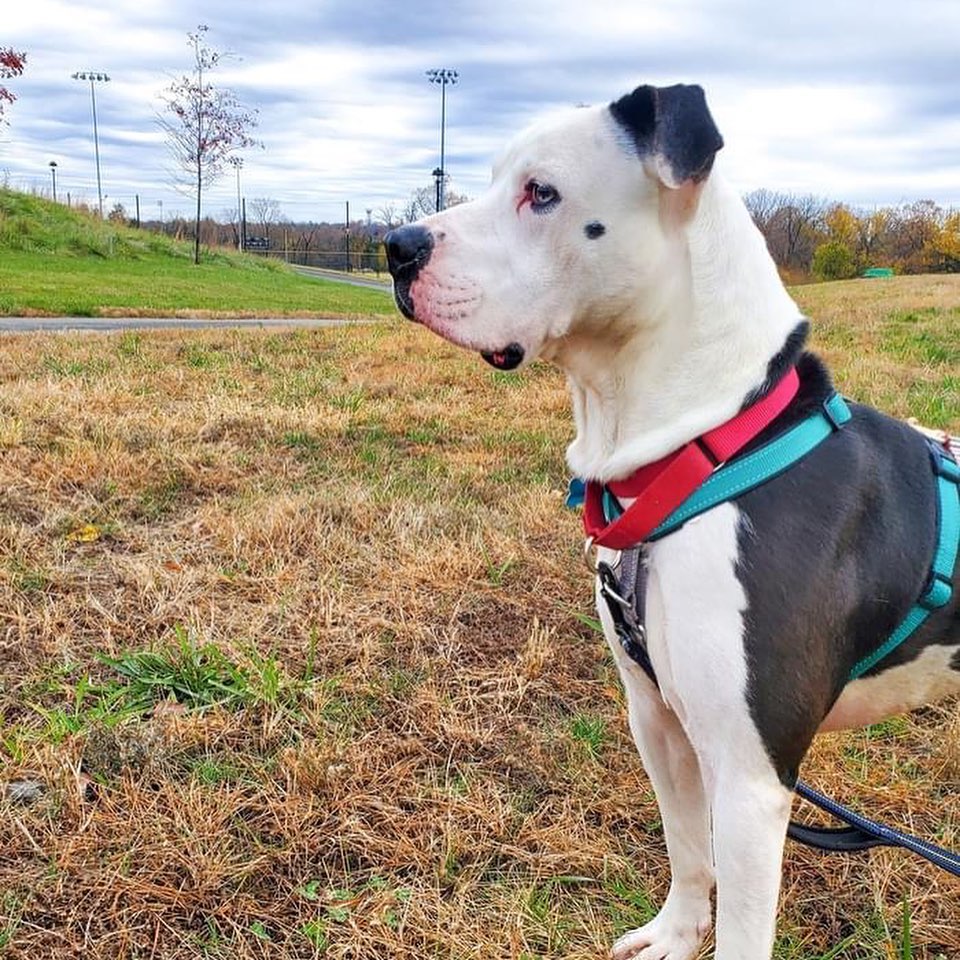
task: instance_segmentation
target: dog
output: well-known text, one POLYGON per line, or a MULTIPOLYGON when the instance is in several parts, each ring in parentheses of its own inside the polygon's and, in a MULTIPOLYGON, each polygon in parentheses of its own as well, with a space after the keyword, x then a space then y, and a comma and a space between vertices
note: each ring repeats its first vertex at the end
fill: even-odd
MULTIPOLYGON (((850 420, 790 468, 644 546, 647 671, 623 649, 609 605, 597 591, 600 616, 626 692, 630 728, 659 801, 671 867, 671 887, 657 917, 612 945, 615 960, 683 960, 694 956, 711 927, 711 894, 715 886, 717 960, 768 958, 773 946, 784 842, 797 770, 816 732, 870 723, 960 691, 960 593, 941 575, 947 595, 908 639, 854 680, 850 672, 894 631, 928 585, 938 534, 938 504, 928 440, 911 427, 851 401, 850 420)), ((579 108, 541 122, 517 137, 495 165, 491 187, 482 197, 391 231, 384 239, 400 312, 501 370, 521 368, 537 358, 556 363, 569 378, 576 433, 566 455, 573 473, 596 484, 612 484, 692 443, 766 396, 794 369, 800 383, 788 404, 752 443, 758 444, 818 409, 834 393, 825 364, 804 348, 809 324, 787 292, 742 199, 713 166, 723 142, 698 85, 646 86, 602 107, 579 108)), ((597 560, 615 567, 618 553, 601 547, 597 560)))

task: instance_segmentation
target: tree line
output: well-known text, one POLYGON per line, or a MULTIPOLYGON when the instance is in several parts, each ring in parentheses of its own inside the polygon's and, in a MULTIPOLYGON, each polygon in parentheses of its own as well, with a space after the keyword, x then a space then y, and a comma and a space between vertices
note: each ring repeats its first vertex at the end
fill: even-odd
MULTIPOLYGON (((787 281, 847 279, 870 267, 888 267, 899 273, 960 272, 960 210, 943 208, 930 199, 865 210, 810 194, 796 195, 759 188, 745 195, 746 206, 765 239, 771 254, 787 281)), ((206 25, 186 35, 193 54, 193 71, 174 81, 163 95, 165 114, 157 119, 196 203, 192 234, 197 262, 201 243, 237 243, 242 229, 235 214, 225 210, 220 223, 202 213, 202 188, 222 176, 227 163, 242 164, 236 152, 257 145, 248 132, 257 124, 256 111, 247 111, 230 91, 210 84, 210 76, 223 56, 205 42, 206 25)), ((352 250, 375 258, 380 237, 389 228, 435 212, 434 186, 425 186, 413 192, 406 203, 367 211, 367 220, 351 224, 291 224, 284 219, 278 202, 267 197, 253 200, 261 235, 280 248, 270 228, 282 230, 284 251, 344 252, 348 259, 352 250)), ((20 77, 25 67, 26 53, 0 47, 0 80, 20 77)), ((16 95, 0 84, 0 124, 4 123, 4 108, 13 103, 16 95)), ((180 219, 164 226, 165 231, 186 236, 186 223, 180 219)), ((468 199, 446 189, 447 207, 468 199)), ((119 205, 111 212, 111 219, 125 219, 125 211, 119 205)))
MULTIPOLYGON (((866 268, 885 267, 904 274, 960 272, 960 211, 925 200, 865 210, 812 195, 795 195, 762 189, 743 197, 752 218, 764 236, 773 259, 788 282, 845 279, 859 276, 866 268)), ((431 185, 416 189, 404 204, 390 204, 366 211, 367 217, 349 222, 293 222, 284 215, 280 201, 265 196, 250 199, 246 234, 267 239, 270 253, 285 252, 292 261, 300 256, 349 254, 355 263, 376 266, 382 258, 381 239, 389 229, 434 213, 435 191, 431 185)), ((224 209, 218 218, 204 217, 200 224, 200 242, 209 246, 236 246, 241 228, 234 209, 224 209)), ((194 239, 195 224, 175 215, 162 225, 165 232, 187 239, 194 239)), ((445 197, 448 208, 470 198, 449 190, 445 197)), ((109 216, 116 220, 126 220, 126 211, 118 203, 109 216)), ((143 226, 159 230, 160 223, 147 221, 143 226)))
POLYGON ((747 194, 744 199, 754 221, 765 237, 771 255, 786 278, 793 281, 846 279, 860 275, 866 268, 887 267, 898 273, 960 272, 960 211, 941 207, 930 199, 865 210, 812 195, 795 195, 760 189, 747 194))

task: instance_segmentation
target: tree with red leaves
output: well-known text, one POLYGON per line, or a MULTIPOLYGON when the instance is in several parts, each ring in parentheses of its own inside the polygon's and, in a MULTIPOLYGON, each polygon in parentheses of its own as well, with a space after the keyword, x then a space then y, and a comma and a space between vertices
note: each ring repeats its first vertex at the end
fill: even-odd
POLYGON ((200 257, 200 229, 203 187, 213 182, 223 174, 226 160, 238 150, 256 145, 247 132, 257 124, 256 111, 247 111, 231 91, 215 87, 207 78, 223 55, 205 44, 204 35, 210 28, 201 24, 195 32, 188 33, 188 42, 194 52, 194 68, 190 75, 184 75, 174 81, 163 96, 167 115, 158 118, 158 123, 166 134, 169 148, 182 172, 181 182, 196 196, 196 211, 194 260, 198 265, 200 257))
MULTIPOLYGON (((0 48, 0 79, 8 79, 20 76, 23 72, 26 61, 26 53, 15 51, 11 48, 0 48)), ((4 122, 4 113, 5 107, 16 99, 16 95, 11 92, 4 86, 0 84, 0 123, 4 122)))

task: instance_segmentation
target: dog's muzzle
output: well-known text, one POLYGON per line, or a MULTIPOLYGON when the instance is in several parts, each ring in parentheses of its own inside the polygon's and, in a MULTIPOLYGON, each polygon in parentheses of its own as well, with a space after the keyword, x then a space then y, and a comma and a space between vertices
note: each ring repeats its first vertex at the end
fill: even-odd
POLYGON ((388 267, 394 281, 394 296, 399 309, 409 320, 416 320, 410 289, 420 270, 429 260, 434 244, 433 236, 427 228, 414 224, 409 224, 390 231, 384 238, 388 267))

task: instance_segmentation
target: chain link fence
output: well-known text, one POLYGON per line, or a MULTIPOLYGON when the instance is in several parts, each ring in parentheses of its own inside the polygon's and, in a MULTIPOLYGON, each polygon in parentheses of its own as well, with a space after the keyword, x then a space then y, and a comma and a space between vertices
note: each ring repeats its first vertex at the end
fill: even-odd
POLYGON ((290 249, 277 249, 268 244, 257 243, 260 238, 247 238, 245 253, 280 259, 291 264, 347 272, 367 273, 383 279, 389 278, 384 248, 381 244, 375 252, 345 251, 310 251, 290 249))

